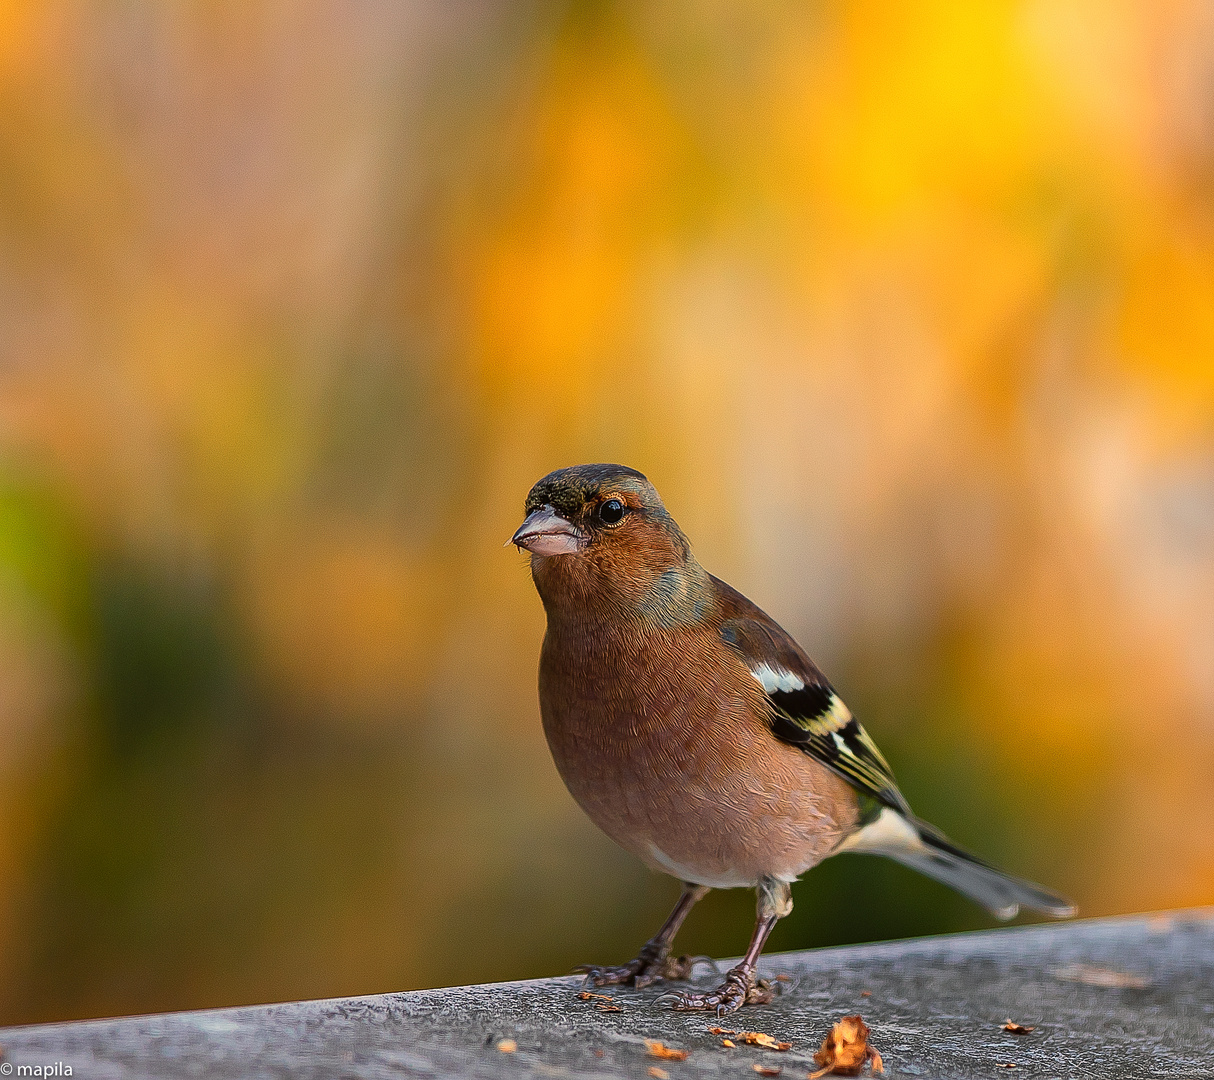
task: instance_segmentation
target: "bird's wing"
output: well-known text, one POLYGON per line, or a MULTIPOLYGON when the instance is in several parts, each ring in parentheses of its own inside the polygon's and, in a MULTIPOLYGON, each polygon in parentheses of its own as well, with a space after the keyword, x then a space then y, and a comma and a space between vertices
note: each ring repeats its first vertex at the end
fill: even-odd
POLYGON ((725 642, 740 653, 752 676, 762 685, 771 706, 769 720, 775 737, 797 747, 839 774, 861 793, 909 817, 911 810, 897 787, 891 769, 879 749, 815 665, 786 632, 762 612, 746 601, 753 612, 724 622, 720 632, 725 642))

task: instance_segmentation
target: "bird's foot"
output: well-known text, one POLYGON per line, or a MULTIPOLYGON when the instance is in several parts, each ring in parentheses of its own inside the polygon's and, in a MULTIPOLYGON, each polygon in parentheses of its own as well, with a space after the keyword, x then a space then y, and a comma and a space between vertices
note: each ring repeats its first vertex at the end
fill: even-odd
POLYGON ((582 965, 574 969, 575 973, 585 973, 587 983, 597 987, 620 984, 643 988, 659 981, 680 981, 690 978, 694 965, 699 962, 713 962, 704 957, 672 956, 665 950, 647 943, 635 959, 622 966, 610 967, 591 965, 582 965))
POLYGON ((731 969, 726 975, 722 983, 713 990, 704 994, 676 991, 665 994, 658 1000, 679 1011, 714 1010, 718 1019, 748 1004, 768 1004, 773 1000, 774 990, 765 980, 755 980, 753 969, 743 964, 731 969))

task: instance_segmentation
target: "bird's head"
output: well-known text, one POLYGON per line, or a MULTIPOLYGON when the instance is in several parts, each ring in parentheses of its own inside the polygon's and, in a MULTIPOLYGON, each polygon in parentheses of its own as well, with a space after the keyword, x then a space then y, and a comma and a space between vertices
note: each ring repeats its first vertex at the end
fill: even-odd
POLYGON ((526 518, 509 542, 532 554, 532 572, 548 612, 565 600, 585 603, 597 600, 643 607, 686 590, 686 580, 703 576, 691 553, 688 541, 665 507, 655 488, 642 473, 619 464, 592 464, 559 469, 534 484, 525 503, 526 518))

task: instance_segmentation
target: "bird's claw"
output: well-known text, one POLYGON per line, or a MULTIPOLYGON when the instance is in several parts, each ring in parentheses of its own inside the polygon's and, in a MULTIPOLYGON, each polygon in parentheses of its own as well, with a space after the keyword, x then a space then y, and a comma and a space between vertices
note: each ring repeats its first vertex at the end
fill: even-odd
POLYGON ((767 979, 757 979, 747 992, 746 1005, 764 1005, 769 1004, 773 1001, 776 994, 782 991, 782 984, 772 985, 767 979))
POLYGON ((584 985, 599 987, 620 984, 627 984, 635 980, 636 970, 630 965, 614 967, 606 967, 594 965, 580 965, 572 969, 574 974, 581 974, 585 976, 584 985))
POLYGON ((690 978, 695 963, 706 961, 713 962, 706 957, 672 956, 655 953, 642 949, 641 954, 627 964, 613 967, 593 965, 580 965, 573 969, 575 974, 585 974, 585 984, 597 987, 613 985, 629 985, 642 989, 659 981, 682 981, 690 978))
POLYGON ((758 980, 756 985, 763 984, 770 985, 772 991, 777 995, 782 995, 793 992, 799 987, 801 980, 801 976, 778 975, 773 985, 766 980, 758 980))
POLYGON ((702 994, 683 991, 673 991, 661 996, 657 1001, 679 1011, 713 1010, 719 1018, 737 1010, 746 1004, 767 1004, 773 999, 773 992, 765 980, 755 981, 752 970, 739 966, 730 970, 720 985, 710 992, 702 994))

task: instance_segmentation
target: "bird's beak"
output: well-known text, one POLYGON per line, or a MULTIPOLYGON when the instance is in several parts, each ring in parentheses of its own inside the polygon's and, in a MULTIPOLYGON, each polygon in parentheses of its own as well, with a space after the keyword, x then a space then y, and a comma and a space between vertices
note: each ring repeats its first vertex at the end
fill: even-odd
POLYGON ((508 542, 537 555, 544 556, 575 553, 580 550, 586 538, 583 532, 566 519, 558 515, 551 505, 546 504, 530 514, 508 542))

